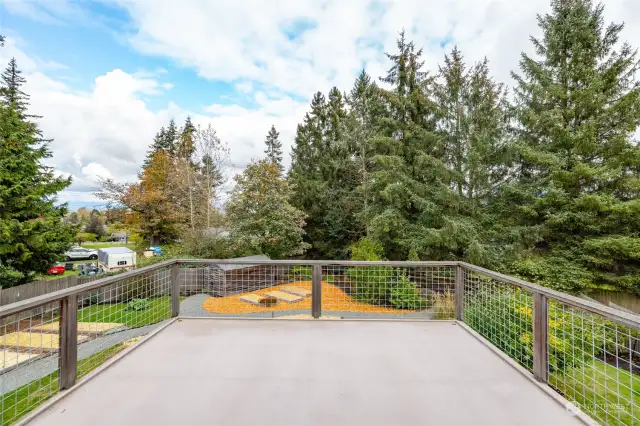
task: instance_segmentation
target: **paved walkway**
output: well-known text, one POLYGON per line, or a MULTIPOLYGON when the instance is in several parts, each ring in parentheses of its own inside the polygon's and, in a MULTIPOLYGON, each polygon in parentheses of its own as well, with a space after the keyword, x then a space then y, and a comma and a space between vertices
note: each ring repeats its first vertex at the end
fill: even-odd
POLYGON ((55 426, 168 425, 226 425, 243 426, 266 425, 360 425, 373 426, 412 425, 570 426, 582 424, 555 401, 459 326, 448 322, 262 321, 217 321, 181 320, 171 325, 144 345, 36 418, 30 426, 55 426))
MULTIPOLYGON (((40 358, 32 362, 28 362, 0 375, 0 394, 4 394, 50 374, 58 369, 58 353, 40 358)), ((130 329, 125 329, 92 339, 78 346, 78 359, 81 360, 115 345, 135 337, 145 335, 169 320, 162 322, 142 327, 130 329)))

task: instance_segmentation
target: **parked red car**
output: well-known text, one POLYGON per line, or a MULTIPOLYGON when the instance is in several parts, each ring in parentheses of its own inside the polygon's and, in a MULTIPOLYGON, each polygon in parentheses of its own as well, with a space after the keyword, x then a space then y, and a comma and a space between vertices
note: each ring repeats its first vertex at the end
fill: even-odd
POLYGON ((47 274, 52 275, 61 275, 65 273, 65 266, 63 265, 57 264, 48 269, 47 274))

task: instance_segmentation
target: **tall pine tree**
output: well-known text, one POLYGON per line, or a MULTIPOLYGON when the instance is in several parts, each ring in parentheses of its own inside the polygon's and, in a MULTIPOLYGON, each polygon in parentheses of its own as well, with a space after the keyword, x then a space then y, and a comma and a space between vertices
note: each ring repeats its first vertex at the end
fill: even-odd
POLYGON ((37 125, 27 113, 30 98, 21 89, 25 81, 13 58, 2 76, 0 112, 0 285, 4 288, 32 281, 38 273, 44 273, 55 261, 59 260, 71 244, 74 235, 73 227, 62 222, 67 210, 65 205, 57 205, 56 194, 70 185, 71 179, 55 176, 53 168, 44 165, 43 161, 51 156, 48 146, 49 140, 44 140, 37 125))
POLYGON ((640 122, 640 87, 635 75, 638 69, 637 53, 630 45, 618 42, 622 24, 605 25, 602 5, 594 6, 590 0, 553 0, 551 13, 538 18, 543 38, 532 38, 537 57, 522 55, 519 73, 515 73, 517 110, 517 159, 514 182, 505 188, 504 211, 512 226, 511 234, 517 237, 529 251, 515 265, 516 271, 543 284, 576 291, 592 284, 607 284, 640 292, 640 154, 637 141, 632 140, 640 122))
MULTIPOLYGON (((175 154, 183 142, 179 136, 182 136, 182 132, 179 132, 175 124, 175 121, 172 117, 167 128, 161 127, 160 131, 156 134, 152 143, 149 148, 147 155, 143 164, 143 170, 150 166, 156 153, 163 152, 171 156, 175 154)), ((188 116, 188 123, 192 127, 190 119, 188 116)), ((192 135, 194 129, 190 132, 192 135)))
POLYGON ((281 172, 283 171, 282 160, 282 144, 279 138, 279 133, 276 129, 274 125, 272 125, 266 137, 265 142, 266 147, 264 152, 265 152, 268 161, 272 163, 277 165, 281 172))
POLYGON ((438 109, 432 98, 434 87, 433 78, 423 71, 422 50, 407 40, 403 31, 397 41, 397 54, 386 54, 393 64, 383 81, 392 87, 380 92, 388 110, 388 116, 381 119, 378 135, 375 139, 376 153, 373 159, 375 163, 368 184, 368 191, 372 196, 369 211, 370 235, 385 247, 386 257, 393 259, 441 259, 464 258, 467 249, 473 241, 473 227, 459 215, 461 200, 451 185, 453 176, 444 160, 444 141, 437 128, 438 109))
POLYGON ((487 59, 470 67, 465 64, 461 52, 455 47, 450 55, 445 56, 444 63, 440 68, 434 92, 434 98, 438 108, 438 128, 443 138, 443 160, 451 174, 451 184, 460 200, 458 213, 467 225, 469 241, 465 248, 464 257, 475 263, 494 266, 499 264, 503 256, 502 241, 496 218, 487 207, 496 199, 498 187, 504 180, 508 172, 506 163, 508 143, 508 107, 502 85, 497 83, 490 77, 487 59))

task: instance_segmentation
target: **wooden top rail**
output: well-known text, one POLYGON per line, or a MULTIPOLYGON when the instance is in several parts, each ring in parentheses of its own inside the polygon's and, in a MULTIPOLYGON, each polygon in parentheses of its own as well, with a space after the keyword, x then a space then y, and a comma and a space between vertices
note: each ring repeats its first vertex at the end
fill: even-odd
POLYGON ((231 264, 250 265, 270 265, 293 266, 311 266, 315 265, 330 266, 370 266, 393 267, 439 267, 455 267, 459 263, 455 261, 343 261, 321 260, 267 260, 235 259, 179 259, 175 261, 180 264, 191 265, 231 264))
POLYGON ((481 274, 502 282, 520 287, 530 292, 544 295, 549 298, 573 307, 587 311, 632 328, 640 330, 640 316, 612 308, 560 292, 464 262, 450 261, 377 261, 373 262, 359 261, 303 260, 266 260, 234 259, 173 259, 91 282, 7 305, 0 307, 0 318, 15 314, 72 296, 103 287, 113 283, 174 265, 201 265, 224 264, 257 265, 306 266, 342 266, 351 267, 364 266, 393 267, 454 267, 459 266, 467 270, 481 274))
POLYGON ((23 311, 35 308, 53 302, 61 300, 69 296, 79 294, 106 286, 122 280, 134 277, 146 273, 171 266, 177 260, 170 260, 162 262, 131 271, 97 280, 88 283, 65 289, 6 305, 0 307, 0 319, 23 311))
POLYGON ((460 265, 467 270, 488 276, 499 281, 514 285, 522 288, 532 293, 536 293, 544 295, 549 298, 565 304, 575 308, 581 309, 598 315, 610 320, 632 328, 640 330, 640 316, 612 308, 608 307, 604 305, 580 298, 532 283, 496 272, 464 262, 460 262, 460 265))

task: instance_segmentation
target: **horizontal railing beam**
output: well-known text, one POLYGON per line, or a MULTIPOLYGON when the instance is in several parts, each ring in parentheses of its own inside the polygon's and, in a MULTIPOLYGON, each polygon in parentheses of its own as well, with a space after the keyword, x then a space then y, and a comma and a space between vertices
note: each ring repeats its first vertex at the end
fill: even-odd
POLYGON ((603 317, 607 319, 632 328, 640 330, 640 316, 614 309, 601 304, 583 299, 532 283, 513 277, 496 272, 474 265, 463 262, 459 264, 466 269, 489 277, 500 281, 520 287, 531 293, 538 293, 543 295, 552 300, 560 302, 571 307, 578 308, 603 317))
POLYGON ((79 294, 101 288, 119 281, 137 276, 160 269, 168 267, 176 263, 176 260, 169 260, 131 271, 100 279, 88 283, 65 289, 6 305, 0 307, 0 318, 15 314, 47 304, 58 301, 66 297, 79 294))
POLYGON ((324 266, 367 267, 455 267, 460 266, 467 270, 481 274, 508 284, 520 287, 532 293, 539 293, 549 298, 575 308, 581 309, 627 326, 640 330, 640 316, 625 312, 544 287, 481 267, 464 262, 450 261, 377 261, 373 262, 359 261, 303 260, 259 260, 237 259, 173 259, 124 273, 96 280, 89 283, 65 289, 0 307, 0 318, 15 314, 47 304, 58 301, 66 297, 79 294, 101 288, 116 282, 175 265, 208 265, 221 264, 254 265, 309 266, 320 265, 324 266))
POLYGON ((227 259, 177 259, 176 262, 186 265, 236 264, 243 265, 270 265, 293 266, 312 266, 316 265, 327 266, 370 266, 393 267, 424 267, 428 266, 455 267, 459 263, 455 261, 370 261, 342 261, 320 260, 249 260, 227 259))

